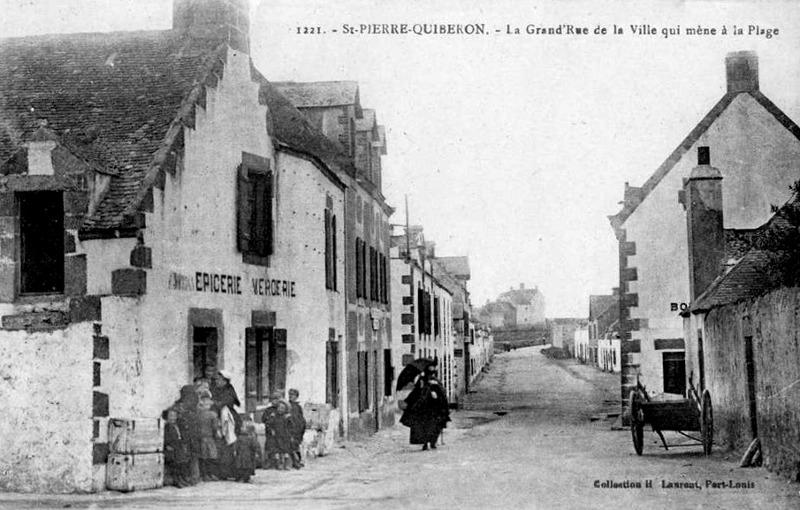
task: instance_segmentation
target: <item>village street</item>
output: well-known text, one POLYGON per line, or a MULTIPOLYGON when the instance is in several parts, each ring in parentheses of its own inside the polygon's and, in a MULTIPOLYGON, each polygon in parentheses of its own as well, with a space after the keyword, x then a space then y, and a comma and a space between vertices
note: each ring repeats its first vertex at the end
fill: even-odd
POLYGON ((745 508, 795 509, 800 507, 800 488, 760 468, 740 469, 735 458, 718 451, 706 459, 700 446, 665 452, 655 444, 656 436, 646 429, 644 457, 635 456, 628 430, 612 430, 613 421, 605 413, 617 411, 618 377, 569 360, 549 360, 539 353, 539 346, 497 355, 464 409, 455 413, 439 450, 424 452, 407 444, 408 429, 399 425, 362 442, 347 442, 328 456, 310 462, 304 471, 259 471, 252 485, 218 482, 185 489, 168 488, 129 494, 110 492, 95 495, 65 496, 0 495, 1 508, 192 508, 333 508, 337 509, 396 508, 530 508, 534 509, 583 508, 745 508), (644 483, 652 479, 653 488, 597 488, 598 483, 630 481, 644 483), (707 489, 705 480, 738 482, 749 489, 707 489), (699 482, 700 489, 662 489, 662 482, 699 482))

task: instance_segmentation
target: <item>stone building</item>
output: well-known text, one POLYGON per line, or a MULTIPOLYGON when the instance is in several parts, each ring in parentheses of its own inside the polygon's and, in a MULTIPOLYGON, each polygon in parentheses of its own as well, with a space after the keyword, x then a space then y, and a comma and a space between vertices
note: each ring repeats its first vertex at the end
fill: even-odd
POLYGON ((362 109, 358 84, 352 81, 306 83, 282 82, 273 84, 308 120, 330 140, 338 145, 354 165, 354 184, 347 188, 344 223, 346 319, 346 331, 343 350, 347 355, 343 372, 347 374, 348 407, 345 427, 350 436, 373 433, 383 426, 394 424, 394 399, 390 382, 393 378, 391 322, 389 243, 389 217, 393 212, 382 194, 381 156, 387 152, 384 129, 377 124, 375 111, 362 109))
POLYGON ((418 358, 435 359, 438 364, 439 376, 450 400, 455 398, 454 326, 452 319, 452 293, 442 282, 448 275, 436 262, 432 243, 425 243, 421 228, 413 228, 413 233, 392 236, 391 263, 392 287, 393 337, 395 341, 393 350, 394 366, 398 366, 397 375, 404 366, 418 358))
MULTIPOLYGON (((376 384, 383 372, 384 348, 389 345, 388 208, 373 183, 356 184, 361 174, 349 152, 327 137, 260 74, 249 59, 248 8, 246 0, 175 0, 174 29, 142 32, 40 36, 5 40, 0 43, 0 239, 0 392, 14 397, 6 402, 0 433, 2 490, 60 492, 104 489, 108 418, 155 418, 178 397, 178 390, 210 367, 228 370, 245 412, 259 409, 272 389, 299 388, 302 401, 328 404, 343 413, 342 430, 359 427, 360 412, 380 408, 385 386, 376 384)), ((385 146, 380 129, 372 152, 379 155, 385 146)), ((333 411, 332 427, 340 422, 333 411)))
MULTIPOLYGON (((685 394, 686 388, 685 347, 680 312, 686 309, 693 298, 690 287, 690 265, 687 259, 687 230, 685 213, 677 197, 696 162, 696 155, 701 147, 711 147, 715 164, 721 171, 727 185, 722 193, 726 236, 739 237, 764 223, 771 216, 770 205, 784 203, 789 195, 789 185, 800 176, 800 128, 760 91, 757 56, 751 52, 730 53, 724 62, 728 90, 641 187, 626 186, 622 210, 609 218, 619 243, 620 298, 619 303, 622 368, 621 399, 626 407, 629 393, 639 377, 650 393, 685 394)), ((709 152, 700 152, 702 158, 709 158, 709 152)))
POLYGON ((697 165, 686 183, 685 196, 692 292, 696 297, 684 317, 687 377, 699 391, 709 390, 714 411, 715 441, 725 449, 742 451, 755 438, 759 438, 765 467, 793 480, 800 476, 800 452, 790 446, 800 443, 800 394, 796 384, 800 377, 800 349, 798 345, 800 297, 797 286, 796 256, 797 250, 797 222, 789 219, 797 216, 798 204, 792 200, 782 211, 750 235, 751 248, 731 257, 730 239, 725 236, 722 197, 726 183, 719 170, 709 165, 697 165))
POLYGON ((545 301, 544 297, 537 287, 531 288, 526 288, 524 283, 521 283, 519 289, 512 288, 508 291, 501 293, 498 297, 497 301, 510 304, 514 307, 515 313, 512 326, 511 321, 507 321, 506 327, 514 327, 522 329, 531 328, 535 326, 544 324, 545 320, 545 301))

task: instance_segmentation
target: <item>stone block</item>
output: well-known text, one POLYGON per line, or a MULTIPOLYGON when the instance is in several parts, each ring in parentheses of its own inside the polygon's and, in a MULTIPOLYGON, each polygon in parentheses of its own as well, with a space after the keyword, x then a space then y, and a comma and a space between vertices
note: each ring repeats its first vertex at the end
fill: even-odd
POLYGON ((64 212, 70 214, 84 214, 88 211, 89 197, 87 191, 68 191, 64 193, 63 198, 64 212))
POLYGON ((64 254, 71 254, 76 252, 76 239, 73 233, 67 231, 64 235, 64 254))
POLYGON ((401 319, 401 323, 404 325, 413 325, 415 321, 415 315, 413 314, 402 314, 401 319))
POLYGON ((93 407, 92 416, 96 418, 97 417, 109 417, 109 395, 105 393, 97 391, 93 391, 93 407))
POLYGON ((32 312, 13 315, 2 316, 2 328, 9 330, 42 331, 64 328, 69 324, 69 318, 67 313, 60 311, 51 311, 32 312))
POLYGON ((0 258, 5 259, 9 261, 15 261, 17 257, 16 258, 16 254, 17 238, 14 236, 4 236, 0 238, 0 258))
POLYGON ((101 301, 100 296, 83 296, 81 297, 70 299, 69 307, 70 321, 73 322, 96 321, 101 320, 101 301))
POLYGON ((637 268, 633 267, 627 267, 629 268, 624 268, 620 270, 620 278, 623 280, 628 282, 633 281, 637 281, 638 277, 638 273, 637 268))
POLYGON ((81 296, 86 294, 87 288, 87 258, 86 254, 81 254, 77 255, 65 256, 65 266, 64 270, 65 282, 65 294, 69 296, 81 296))
POLYGON ((93 358, 97 360, 108 360, 110 352, 109 349, 109 338, 105 336, 95 335, 93 338, 93 358))
POLYGON ((638 293, 628 293, 623 295, 621 300, 621 304, 626 307, 638 307, 638 293))
POLYGON ((402 343, 407 344, 412 344, 415 342, 415 338, 413 334, 403 334, 402 337, 402 343))
POLYGON ((107 462, 109 453, 109 448, 107 443, 93 443, 92 459, 94 465, 100 464, 104 464, 107 462))
POLYGON ((636 246, 635 242, 625 241, 627 242, 620 242, 619 250, 621 255, 626 256, 631 256, 636 255, 636 246))
POLYGON ((274 327, 276 324, 276 314, 274 311, 258 310, 253 310, 251 313, 251 325, 254 327, 274 327))
POLYGON ((16 215, 16 206, 13 192, 5 192, 0 194, 0 216, 4 216, 11 217, 16 215))
POLYGON ((95 361, 93 364, 93 387, 97 387, 101 386, 101 364, 95 361))
POLYGON ((141 268, 146 268, 148 269, 152 267, 152 248, 142 245, 138 245, 131 251, 130 258, 130 262, 131 266, 141 268))
POLYGON ((672 339, 655 339, 654 344, 655 350, 676 349, 685 349, 684 338, 674 338, 672 339))
POLYGON ((621 354, 633 353, 637 353, 641 352, 640 340, 626 340, 621 342, 621 354))
POLYGON ((16 264, 0 264, 0 302, 5 303, 12 303, 16 298, 16 287, 17 283, 16 274, 16 264))
POLYGON ((143 269, 135 268, 123 268, 112 271, 112 294, 120 296, 137 296, 146 294, 146 286, 147 274, 143 269))

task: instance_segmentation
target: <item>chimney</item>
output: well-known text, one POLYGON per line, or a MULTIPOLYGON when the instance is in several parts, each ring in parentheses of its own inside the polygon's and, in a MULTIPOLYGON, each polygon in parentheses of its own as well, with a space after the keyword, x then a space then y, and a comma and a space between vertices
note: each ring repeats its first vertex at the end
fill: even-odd
POLYGON ((217 44, 226 43, 233 49, 249 54, 249 0, 173 0, 173 30, 178 31, 192 38, 211 41, 217 44))
POLYGON ((689 178, 684 180, 683 204, 687 214, 687 225, 690 289, 690 297, 692 301, 702 294, 720 273, 725 253, 725 242, 723 220, 722 187, 722 177, 719 170, 711 166, 709 147, 697 147, 698 165, 692 170, 689 178))
POLYGON ((757 91, 759 88, 758 63, 758 58, 756 53, 751 51, 741 51, 739 52, 731 52, 726 57, 726 66, 727 88, 728 92, 744 92, 757 91))

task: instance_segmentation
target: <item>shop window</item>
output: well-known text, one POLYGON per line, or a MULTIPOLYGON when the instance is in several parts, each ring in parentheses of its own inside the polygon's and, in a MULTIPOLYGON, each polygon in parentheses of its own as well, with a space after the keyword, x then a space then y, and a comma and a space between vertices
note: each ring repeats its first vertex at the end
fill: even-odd
POLYGON ((662 354, 663 372, 664 393, 668 393, 684 395, 686 390, 685 363, 685 352, 665 352, 662 354))
POLYGON ((270 385, 267 370, 269 366, 271 353, 270 346, 272 338, 272 328, 246 328, 245 371, 245 408, 247 412, 254 412, 259 404, 265 403, 269 398, 270 385))
POLYGON ((334 340, 335 330, 331 330, 329 336, 331 339, 326 344, 326 402, 334 408, 338 408, 340 390, 339 385, 339 342, 334 340))
POLYGON ((217 328, 211 327, 197 327, 193 327, 192 340, 193 379, 203 377, 207 369, 217 369, 218 343, 218 333, 217 328))
POLYGON ((246 257, 244 262, 266 265, 268 256, 273 253, 272 174, 269 170, 269 161, 255 156, 243 157, 244 161, 237 171, 238 179, 238 212, 237 247, 246 257))
POLYGON ((64 220, 63 193, 55 191, 18 192, 20 223, 20 290, 22 294, 61 293, 64 289, 64 220))

